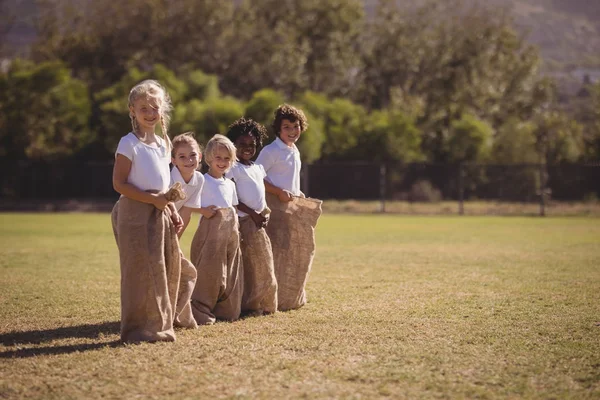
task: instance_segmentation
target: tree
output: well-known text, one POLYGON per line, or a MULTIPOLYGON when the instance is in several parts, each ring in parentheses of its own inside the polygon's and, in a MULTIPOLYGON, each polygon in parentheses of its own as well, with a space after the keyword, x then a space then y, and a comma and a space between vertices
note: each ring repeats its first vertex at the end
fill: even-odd
POLYGON ((535 139, 535 144, 539 157, 540 162, 544 164, 555 164, 565 162, 576 162, 580 157, 583 150, 583 130, 581 125, 577 122, 568 117, 565 113, 558 111, 549 111, 537 116, 536 123, 533 133, 535 139))
MULTIPOLYGON (((246 105, 245 116, 254 120, 266 126, 268 130, 271 130, 271 125, 274 118, 274 112, 277 108, 277 107, 285 102, 283 94, 271 89, 263 89, 254 93, 246 105)), ((275 134, 272 131, 271 134, 275 134)))
POLYGON ((364 127, 364 121, 366 117, 366 112, 362 107, 345 99, 337 98, 330 100, 324 95, 311 92, 306 92, 298 99, 298 103, 302 104, 302 108, 323 122, 323 131, 325 136, 322 149, 322 156, 330 160, 341 159, 347 159, 350 151, 354 149, 358 142, 358 137, 364 127))
POLYGON ((464 114, 460 120, 453 120, 447 145, 448 157, 448 161, 452 163, 479 162, 477 163, 488 161, 491 152, 493 129, 485 122, 469 114, 464 114))
POLYGON ((352 159, 359 159, 368 161, 383 162, 397 162, 406 163, 422 161, 424 158, 420 150, 421 140, 421 133, 415 125, 413 119, 409 116, 398 110, 374 110, 368 117, 363 130, 358 139, 358 143, 352 155, 352 159))
POLYGON ((208 73, 221 73, 223 64, 227 58, 227 47, 223 41, 230 33, 233 4, 231 0, 214 1, 210 0, 184 0, 173 2, 162 0, 132 0, 125 2, 116 2, 109 0, 97 0, 87 3, 85 8, 76 0, 38 0, 39 16, 37 22, 38 40, 32 48, 33 59, 38 61, 59 59, 68 65, 77 77, 88 83, 93 91, 101 90, 115 83, 133 67, 145 70, 158 63, 176 71, 189 64, 208 73))
POLYGON ((71 77, 70 71, 60 62, 41 63, 36 65, 28 61, 14 60, 6 73, 0 73, 0 156, 12 159, 39 159, 43 160, 56 159, 74 154, 91 141, 91 134, 88 126, 90 114, 89 93, 84 83, 71 77))

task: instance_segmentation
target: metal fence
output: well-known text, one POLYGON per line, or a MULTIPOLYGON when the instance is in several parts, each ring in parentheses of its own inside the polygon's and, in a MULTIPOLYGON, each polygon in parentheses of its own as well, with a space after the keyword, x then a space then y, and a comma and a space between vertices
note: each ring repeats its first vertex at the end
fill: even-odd
MULTIPOLYGON (((573 164, 549 165, 528 164, 514 165, 494 165, 472 164, 450 165, 417 163, 407 164, 383 164, 354 162, 350 163, 320 163, 304 166, 302 173, 302 190, 309 195, 320 199, 391 200, 403 200, 416 202, 444 200, 486 200, 518 202, 543 202, 549 199, 563 201, 578 201, 600 198, 600 164, 591 165, 573 164)), ((0 198, 11 201, 38 199, 51 200, 80 199, 114 199, 118 197, 112 187, 112 162, 65 162, 47 163, 24 161, 11 163, 3 161, 0 165, 3 172, 0 178, 0 198)))

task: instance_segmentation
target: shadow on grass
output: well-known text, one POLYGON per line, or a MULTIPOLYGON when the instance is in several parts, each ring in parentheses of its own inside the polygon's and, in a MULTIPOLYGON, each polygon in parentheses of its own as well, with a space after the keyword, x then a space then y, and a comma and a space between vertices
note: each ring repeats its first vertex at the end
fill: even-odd
MULTIPOLYGON (((107 335, 118 334, 120 331, 120 322, 105 322, 98 324, 89 324, 43 330, 23 331, 12 332, 4 334, 0 334, 0 343, 5 346, 17 346, 33 344, 40 344, 55 340, 74 338, 86 338, 95 339, 102 335, 107 335)), ((116 347, 122 342, 118 341, 100 343, 31 348, 24 349, 22 348, 0 353, 0 358, 29 357, 39 355, 61 354, 98 349, 107 346, 112 347, 116 347)))
POLYGON ((120 331, 120 322, 106 322, 98 324, 88 324, 44 330, 22 331, 17 331, 4 334, 0 334, 0 343, 6 346, 12 346, 18 344, 40 344, 44 342, 60 339, 73 338, 96 338, 101 335, 108 334, 118 334, 120 331))
POLYGON ((123 342, 119 340, 115 341, 89 344, 83 344, 62 346, 42 347, 30 348, 13 350, 0 353, 0 359, 15 358, 25 358, 37 356, 67 354, 77 352, 81 352, 100 349, 106 347, 114 348, 123 346, 123 342))

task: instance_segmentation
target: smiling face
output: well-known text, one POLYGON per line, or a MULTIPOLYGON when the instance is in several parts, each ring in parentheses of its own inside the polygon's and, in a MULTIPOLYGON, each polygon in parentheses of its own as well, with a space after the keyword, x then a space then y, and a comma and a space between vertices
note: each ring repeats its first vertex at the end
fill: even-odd
POLYGON ((135 117, 140 131, 143 132, 154 132, 155 125, 160 122, 160 108, 157 99, 150 97, 140 97, 134 101, 132 106, 130 106, 130 113, 135 117))
POLYGON ((281 124, 280 133, 279 138, 289 147, 290 147, 297 142, 302 132, 301 125, 300 121, 297 120, 293 122, 287 119, 282 119, 281 124))
POLYGON ((235 142, 236 152, 237 157, 240 162, 244 164, 249 165, 252 159, 256 153, 257 143, 255 137, 250 134, 246 134, 237 138, 235 142))
POLYGON ((174 150, 174 157, 172 157, 172 162, 179 170, 182 176, 187 183, 189 181, 198 167, 201 160, 201 154, 197 146, 186 143, 180 143, 174 150))
POLYGON ((218 145, 214 150, 210 158, 206 160, 209 167, 209 174, 216 178, 220 178, 228 171, 232 164, 233 160, 230 153, 227 148, 222 145, 218 145))

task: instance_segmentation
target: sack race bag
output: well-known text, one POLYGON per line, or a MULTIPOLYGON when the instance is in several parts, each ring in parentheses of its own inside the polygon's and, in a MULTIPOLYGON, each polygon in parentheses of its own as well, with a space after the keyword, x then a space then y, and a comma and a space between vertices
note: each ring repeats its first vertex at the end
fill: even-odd
POLYGON ((193 238, 191 246, 191 260, 196 267, 198 276, 191 300, 192 313, 198 325, 212 324, 217 319, 232 321, 238 319, 240 315, 243 290, 243 273, 239 243, 238 218, 236 212, 233 208, 223 208, 217 210, 214 216, 210 218, 202 218, 193 238))
POLYGON ((315 253, 315 229, 319 218, 322 212, 322 201, 317 199, 296 197, 288 203, 281 202, 276 195, 266 193, 267 206, 271 209, 271 216, 266 228, 272 246, 278 297, 278 310, 283 311, 299 308, 305 304, 307 300, 305 289, 315 253))
MULTIPOLYGON (((176 231, 168 208, 163 211, 159 210, 152 205, 140 202, 122 196, 115 205, 111 214, 113 229, 119 252, 121 271, 121 340, 126 342, 155 341, 175 341, 174 325, 190 328, 197 328, 190 309, 186 307, 185 300, 177 301, 190 297, 195 277, 194 265, 186 265, 182 273, 182 256, 176 231)), ((177 193, 177 187, 168 191, 167 199, 177 193)))
POLYGON ((274 270, 272 249, 270 240, 264 228, 258 228, 250 216, 246 216, 239 219, 240 229, 240 245, 244 275, 244 291, 242 301, 242 311, 255 314, 272 313, 277 311, 277 283, 274 270))

